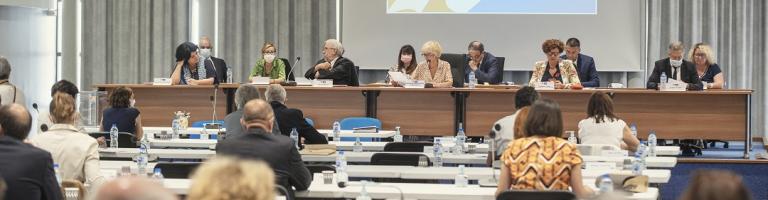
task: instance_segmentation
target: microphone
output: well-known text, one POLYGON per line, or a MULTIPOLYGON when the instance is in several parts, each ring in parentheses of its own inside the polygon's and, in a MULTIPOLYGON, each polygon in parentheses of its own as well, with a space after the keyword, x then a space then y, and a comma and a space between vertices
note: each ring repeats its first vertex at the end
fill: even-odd
POLYGON ((299 63, 300 61, 300 57, 296 57, 296 59, 292 66, 292 67, 288 74, 286 74, 286 79, 285 81, 281 83, 281 85, 286 86, 295 86, 298 84, 294 81, 296 80, 289 80, 289 78, 292 73, 295 69, 299 63))
MULTIPOLYGON (((48 130, 48 126, 45 124, 41 124, 40 127, 41 132, 46 132, 48 130)), ((37 112, 39 118, 40 112, 38 108, 38 104, 37 103, 33 103, 32 105, 33 109, 37 112)))
POLYGON ((378 183, 370 181, 363 180, 359 182, 361 183, 338 182, 337 184, 339 188, 345 188, 349 186, 358 186, 363 187, 364 191, 366 186, 372 186, 381 187, 392 188, 397 189, 400 194, 400 200, 404 200, 404 194, 401 188, 391 185, 382 185, 378 183))
POLYGON ((492 178, 480 181, 478 181, 478 184, 482 187, 495 187, 498 185, 498 181, 493 164, 496 160, 495 159, 496 155, 495 144, 495 139, 497 135, 497 134, 501 129, 501 125, 497 124, 495 124, 493 128, 489 133, 490 144, 489 144, 491 160, 491 166, 490 166, 492 173, 492 178))

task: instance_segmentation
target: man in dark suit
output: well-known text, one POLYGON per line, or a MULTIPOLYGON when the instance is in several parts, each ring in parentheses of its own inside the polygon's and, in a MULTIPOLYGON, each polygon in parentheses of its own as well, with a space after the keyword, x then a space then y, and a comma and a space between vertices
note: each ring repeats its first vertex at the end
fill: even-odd
POLYGON ((304 141, 300 140, 300 147, 302 143, 311 144, 328 144, 327 138, 328 137, 320 133, 311 125, 306 121, 301 110, 286 107, 285 103, 287 96, 285 89, 280 85, 273 84, 268 86, 265 93, 265 97, 270 104, 275 114, 275 117, 278 122, 280 133, 289 137, 293 128, 296 128, 300 138, 304 141))
POLYGON ((0 107, 0 175, 6 181, 8 188, 4 198, 11 199, 55 200, 62 199, 62 194, 60 189, 54 172, 52 156, 46 151, 32 146, 23 142, 27 137, 31 127, 31 115, 23 106, 16 104, 9 105, 0 107))
POLYGON ((659 85, 661 81, 660 77, 663 72, 666 75, 668 79, 675 79, 687 83, 687 90, 703 90, 703 85, 699 78, 694 64, 683 59, 683 55, 684 48, 682 42, 674 42, 669 45, 668 51, 669 57, 655 62, 655 66, 653 71, 647 82, 647 89, 658 89, 659 85))
POLYGON ((579 79, 583 87, 600 87, 600 82, 598 74, 596 70, 594 59, 592 57, 580 53, 580 41, 576 38, 571 38, 566 41, 566 45, 565 50, 566 54, 561 56, 561 59, 566 59, 571 60, 574 64, 578 73, 579 79))
POLYGON ((354 63, 350 60, 342 56, 344 52, 343 47, 339 41, 335 39, 330 39, 325 41, 323 52, 323 59, 319 60, 314 67, 308 69, 304 76, 308 79, 333 79, 333 85, 342 85, 357 86, 359 85, 354 63))
POLYGON ((493 54, 484 51, 484 45, 478 41, 474 41, 469 44, 468 49, 468 53, 465 58, 468 60, 468 64, 465 70, 465 75, 467 76, 465 80, 469 80, 468 76, 470 72, 475 72, 475 76, 479 84, 485 83, 494 84, 498 84, 502 82, 502 78, 499 73, 503 73, 503 69, 500 69, 499 64, 496 58, 493 54))
POLYGON ((294 188, 297 190, 306 190, 312 182, 312 176, 307 168, 304 164, 296 146, 290 138, 280 135, 271 134, 270 130, 272 129, 274 118, 273 110, 267 102, 259 99, 248 101, 243 109, 243 115, 241 123, 246 133, 227 138, 227 139, 218 143, 216 151, 218 155, 229 155, 236 156, 241 158, 263 160, 269 164, 271 168, 275 171, 278 183, 286 188, 294 188))
POLYGON ((200 48, 200 58, 204 60, 206 65, 212 65, 216 72, 216 78, 218 81, 218 83, 227 83, 227 73, 228 68, 224 60, 216 57, 213 57, 212 52, 212 44, 207 36, 201 37, 199 46, 200 48))

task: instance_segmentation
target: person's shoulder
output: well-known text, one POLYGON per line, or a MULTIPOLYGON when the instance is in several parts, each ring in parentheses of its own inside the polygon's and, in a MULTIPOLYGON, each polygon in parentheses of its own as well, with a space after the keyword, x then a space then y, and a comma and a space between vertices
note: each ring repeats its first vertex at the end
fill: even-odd
POLYGON ((343 64, 352 64, 353 66, 353 61, 346 57, 339 57, 337 61, 338 63, 343 64))
POLYGON ((233 118, 242 118, 243 111, 242 110, 239 110, 235 111, 225 116, 225 120, 233 118))
POLYGON ((578 59, 582 59, 586 61, 593 61, 593 57, 589 56, 590 55, 582 54, 580 52, 579 56, 580 58, 578 59))
POLYGON ((546 60, 542 61, 538 61, 534 63, 534 68, 545 68, 546 66, 546 60))
POLYGON ((666 62, 668 62, 669 58, 665 58, 655 61, 655 65, 657 66, 661 66, 662 65, 666 62))
POLYGON ((446 60, 439 59, 439 66, 445 66, 449 67, 451 66, 449 62, 445 61, 446 60))

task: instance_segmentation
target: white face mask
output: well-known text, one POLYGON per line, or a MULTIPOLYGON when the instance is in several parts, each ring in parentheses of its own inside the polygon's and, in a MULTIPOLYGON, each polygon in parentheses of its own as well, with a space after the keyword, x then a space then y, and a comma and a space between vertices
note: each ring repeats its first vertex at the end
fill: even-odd
POLYGON ((266 54, 265 53, 264 58, 266 61, 267 62, 271 62, 269 63, 273 62, 274 58, 275 60, 276 55, 272 54, 266 54))
POLYGON ((200 49, 199 54, 199 56, 203 58, 203 59, 208 58, 211 56, 211 49, 200 49))
POLYGON ((136 100, 134 99, 130 99, 130 107, 135 107, 136 100))
POLYGON ((683 62, 681 58, 681 60, 674 60, 670 59, 670 64, 673 66, 677 67, 681 66, 683 62))
POLYGON ((400 61, 401 61, 405 64, 407 65, 411 63, 412 59, 412 55, 401 55, 401 57, 400 61))

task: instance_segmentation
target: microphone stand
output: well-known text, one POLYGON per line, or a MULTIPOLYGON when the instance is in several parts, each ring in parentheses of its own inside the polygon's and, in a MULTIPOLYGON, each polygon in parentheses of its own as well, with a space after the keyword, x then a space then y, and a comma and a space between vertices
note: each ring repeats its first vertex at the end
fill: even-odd
POLYGON ((478 183, 481 187, 496 187, 498 184, 498 180, 495 173, 495 169, 494 164, 496 160, 495 159, 496 155, 495 150, 495 143, 496 131, 492 130, 489 132, 490 144, 489 146, 491 154, 490 153, 491 159, 491 166, 490 166, 492 174, 492 178, 483 180, 479 180, 478 183))
POLYGON ((213 91, 214 93, 212 97, 211 95, 212 108, 213 112, 212 115, 212 119, 211 123, 208 123, 212 126, 217 128, 215 129, 220 129, 221 125, 222 124, 217 123, 216 118, 216 111, 217 97, 219 86, 219 84, 214 84, 213 91))

